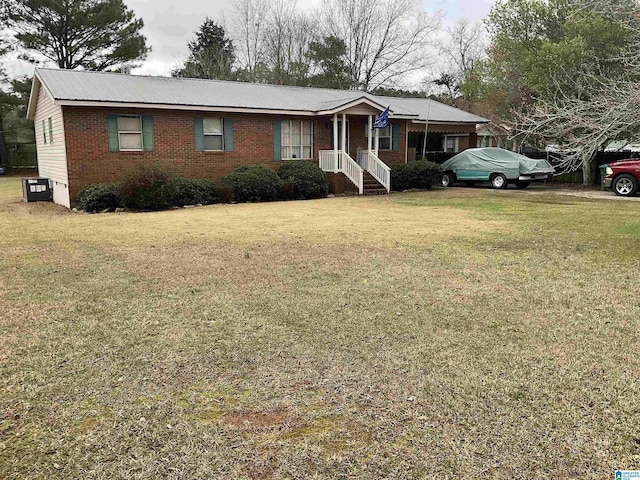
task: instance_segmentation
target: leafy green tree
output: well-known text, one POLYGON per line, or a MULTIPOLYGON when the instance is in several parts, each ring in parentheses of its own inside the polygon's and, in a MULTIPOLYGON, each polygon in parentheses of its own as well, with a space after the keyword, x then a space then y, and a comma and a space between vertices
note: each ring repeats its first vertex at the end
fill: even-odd
POLYGON ((35 143, 35 136, 33 122, 26 119, 26 112, 32 83, 32 79, 27 77, 15 79, 10 82, 4 77, 4 88, 0 89, 0 166, 6 166, 8 161, 7 145, 14 143, 18 143, 22 144, 26 143, 31 144, 35 143))
POLYGON ((196 33, 196 39, 187 43, 190 53, 188 58, 182 67, 172 72, 173 76, 184 77, 227 80, 237 78, 234 69, 235 55, 233 42, 226 35, 225 29, 210 18, 206 18, 196 33))
POLYGON ((150 49, 146 45, 146 38, 142 35, 143 21, 135 17, 134 12, 126 7, 122 0, 5 0, 1 15, 7 27, 15 31, 15 38, 23 48, 30 52, 24 57, 34 62, 38 61, 40 56, 56 63, 59 68, 72 69, 81 68, 100 71, 111 69, 125 62, 134 62, 145 58, 150 49))
POLYGON ((585 1, 551 0, 500 0, 493 7, 486 21, 491 40, 487 61, 480 66, 484 81, 483 88, 500 90, 506 94, 507 107, 515 114, 520 107, 533 104, 534 99, 551 98, 559 92, 571 95, 575 78, 590 75, 604 77, 620 74, 622 63, 617 60, 626 48, 630 39, 628 29, 614 20, 588 8, 585 1))
POLYGON ((24 76, 26 77, 16 78, 11 81, 11 88, 13 95, 19 99, 19 106, 20 112, 26 116, 26 112, 31 92, 32 85, 33 81, 32 77, 24 76))
MULTIPOLYGON (((7 88, 7 76, 0 64, 0 167, 4 167, 7 165, 8 155, 6 141, 6 135, 5 118, 15 107, 19 103, 19 99, 14 95, 6 90, 7 88)), ((0 37, 0 57, 2 57, 8 53, 9 49, 8 45, 4 39, 0 37)))

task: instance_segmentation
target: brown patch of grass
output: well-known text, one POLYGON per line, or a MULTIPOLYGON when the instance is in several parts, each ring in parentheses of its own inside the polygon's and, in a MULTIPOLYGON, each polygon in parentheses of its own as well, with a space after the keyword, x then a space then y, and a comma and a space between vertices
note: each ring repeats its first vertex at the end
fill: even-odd
POLYGON ((251 411, 247 412, 245 411, 235 412, 225 415, 225 423, 239 429, 252 430, 250 431, 278 428, 283 428, 286 423, 285 421, 288 416, 287 412, 283 410, 276 410, 274 411, 263 411, 255 412, 251 411))

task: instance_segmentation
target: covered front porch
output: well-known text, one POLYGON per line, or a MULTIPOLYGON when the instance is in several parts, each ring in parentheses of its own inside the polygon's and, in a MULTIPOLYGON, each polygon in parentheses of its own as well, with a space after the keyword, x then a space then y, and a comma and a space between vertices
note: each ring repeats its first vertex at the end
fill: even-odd
POLYGON ((380 156, 384 156, 393 163, 404 162, 404 153, 400 151, 400 138, 404 131, 404 121, 392 123, 391 118, 386 129, 372 129, 375 118, 385 108, 381 106, 360 105, 347 108, 326 117, 325 126, 331 148, 318 150, 319 167, 324 171, 336 175, 343 175, 354 187, 355 192, 360 195, 387 193, 391 190, 391 168, 380 156))

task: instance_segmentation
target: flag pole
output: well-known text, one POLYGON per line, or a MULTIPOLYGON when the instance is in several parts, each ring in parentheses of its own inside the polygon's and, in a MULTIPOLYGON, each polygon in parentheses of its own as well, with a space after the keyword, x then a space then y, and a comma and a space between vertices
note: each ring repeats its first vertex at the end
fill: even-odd
POLYGON ((423 152, 422 159, 425 160, 426 152, 427 137, 428 133, 429 120, 431 103, 431 99, 429 96, 429 99, 427 115, 425 126, 425 132, 423 146, 423 152))

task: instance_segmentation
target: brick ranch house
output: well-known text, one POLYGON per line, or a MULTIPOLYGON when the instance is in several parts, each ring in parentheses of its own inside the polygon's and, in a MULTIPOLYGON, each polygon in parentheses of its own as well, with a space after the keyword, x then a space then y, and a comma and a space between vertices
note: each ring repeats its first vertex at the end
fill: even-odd
POLYGON ((90 184, 117 180, 132 166, 141 161, 158 161, 186 177, 219 180, 239 166, 249 164, 277 168, 282 160, 295 159, 313 161, 328 173, 331 191, 339 193, 349 190, 357 194, 365 194, 367 188, 390 189, 389 166, 413 160, 417 146, 410 149, 408 133, 428 131, 428 137, 440 136, 443 150, 460 151, 476 144, 476 124, 487 123, 485 119, 427 99, 381 97, 362 92, 179 78, 133 76, 113 73, 36 69, 27 115, 35 124, 39 175, 51 179, 55 202, 69 207, 80 190, 90 184), (371 123, 388 105, 390 109, 390 125, 384 129, 370 130, 371 123))

